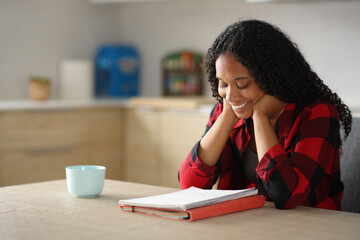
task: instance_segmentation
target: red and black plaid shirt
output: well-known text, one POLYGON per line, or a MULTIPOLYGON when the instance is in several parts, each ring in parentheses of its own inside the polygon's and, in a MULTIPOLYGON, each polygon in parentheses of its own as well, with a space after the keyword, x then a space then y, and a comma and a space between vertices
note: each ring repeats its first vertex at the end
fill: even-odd
MULTIPOLYGON (((288 104, 278 120, 275 130, 278 137, 279 143, 268 150, 259 163, 256 169, 258 180, 262 182, 270 198, 275 204, 277 208, 291 208, 301 205, 340 210, 343 190, 343 184, 340 179, 339 149, 340 145, 339 120, 337 109, 332 105, 324 101, 319 100, 304 107, 298 107, 292 103, 288 104)), ((195 145, 182 164, 179 173, 180 184, 183 189, 193 186, 210 189, 219 178, 218 189, 240 189, 254 187, 254 183, 246 179, 241 163, 243 155, 250 140, 246 125, 246 120, 241 119, 236 125, 232 131, 220 157, 216 165, 211 167, 202 162, 198 155, 197 149, 200 141, 195 145)), ((211 114, 205 133, 210 129, 222 111, 223 104, 216 104, 211 114)))

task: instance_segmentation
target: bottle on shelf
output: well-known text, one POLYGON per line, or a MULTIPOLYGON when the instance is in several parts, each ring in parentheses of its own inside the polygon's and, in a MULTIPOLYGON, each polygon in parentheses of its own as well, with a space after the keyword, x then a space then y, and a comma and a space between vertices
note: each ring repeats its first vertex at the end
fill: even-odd
POLYGON ((189 51, 181 51, 183 52, 178 52, 167 55, 163 60, 162 64, 163 68, 163 94, 166 96, 183 96, 198 95, 202 95, 202 89, 203 75, 201 69, 202 54, 200 53, 189 51))

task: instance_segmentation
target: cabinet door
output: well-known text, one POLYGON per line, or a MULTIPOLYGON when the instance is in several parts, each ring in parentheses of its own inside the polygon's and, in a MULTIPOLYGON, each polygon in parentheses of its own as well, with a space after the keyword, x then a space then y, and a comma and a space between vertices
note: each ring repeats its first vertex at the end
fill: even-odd
POLYGON ((89 153, 90 163, 97 165, 102 165, 106 167, 106 178, 113 179, 121 180, 122 178, 121 174, 122 134, 122 113, 120 107, 115 109, 94 109, 89 112, 89 153))
POLYGON ((58 110, 54 111, 35 111, 23 112, 19 111, 11 112, 6 112, 3 114, 2 149, 24 149, 36 147, 54 146, 71 145, 87 141, 87 117, 86 112, 82 111, 68 110, 58 110))
POLYGON ((130 109, 126 111, 126 116, 124 126, 125 135, 124 136, 124 173, 125 180, 136 182, 156 185, 160 184, 160 165, 161 161, 159 152, 161 120, 160 115, 157 111, 150 109, 134 108, 136 109, 130 109))
POLYGON ((1 165, 0 174, 1 182, 2 186, 35 182, 52 180, 57 179, 64 179, 66 175, 65 172, 65 167, 71 165, 79 165, 87 163, 87 147, 83 146, 74 146, 51 148, 40 148, 23 151, 13 151, 15 152, 8 151, 2 154, 2 157, 0 161, 1 165))
POLYGON ((208 114, 176 113, 164 112, 162 116, 161 145, 160 144, 161 154, 161 185, 169 187, 180 188, 178 181, 178 171, 181 164, 197 141, 199 141, 205 130, 206 124, 208 120, 208 114))
POLYGON ((1 158, 0 162, 1 166, 0 175, 2 185, 20 184, 41 181, 56 179, 65 178, 65 167, 71 165, 88 164, 87 150, 88 132, 87 115, 85 111, 77 110, 48 110, 46 111, 11 111, 2 113, 1 132, 2 143, 1 146, 1 158))

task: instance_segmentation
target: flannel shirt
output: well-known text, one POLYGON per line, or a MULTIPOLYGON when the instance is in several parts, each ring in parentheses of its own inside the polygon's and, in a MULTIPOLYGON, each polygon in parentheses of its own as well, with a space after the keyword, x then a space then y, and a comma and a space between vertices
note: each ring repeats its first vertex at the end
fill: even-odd
MULTIPOLYGON (((258 180, 263 184, 268 196, 277 208, 284 209, 293 208, 299 205, 330 209, 341 210, 341 202, 344 186, 340 179, 339 149, 341 144, 339 119, 337 109, 333 105, 321 99, 306 106, 297 106, 293 103, 288 103, 278 120, 275 129, 279 143, 268 150, 259 162, 256 169, 258 180)), ((255 183, 249 181, 244 175, 244 171, 241 167, 242 156, 250 140, 246 125, 246 120, 240 119, 233 129, 218 161, 215 166, 209 166, 202 162, 198 155, 198 146, 201 141, 197 142, 182 164, 179 171, 179 181, 182 189, 193 186, 210 190, 219 177, 218 189, 240 189, 254 187, 255 183)), ((212 111, 204 134, 210 129, 222 111, 223 104, 217 103, 212 111)))

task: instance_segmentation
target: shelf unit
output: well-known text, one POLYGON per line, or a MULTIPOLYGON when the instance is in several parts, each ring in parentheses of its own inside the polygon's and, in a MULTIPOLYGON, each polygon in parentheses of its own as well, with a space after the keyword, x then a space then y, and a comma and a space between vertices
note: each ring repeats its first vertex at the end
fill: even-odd
POLYGON ((162 62, 163 72, 163 96, 199 96, 203 94, 203 76, 201 68, 202 54, 194 52, 188 51, 183 51, 170 54, 165 57, 162 62))

